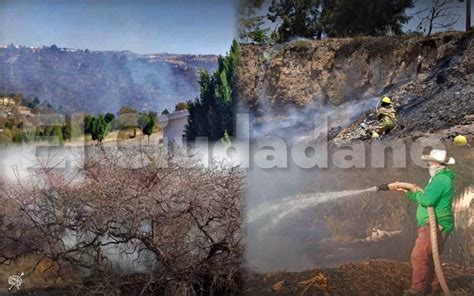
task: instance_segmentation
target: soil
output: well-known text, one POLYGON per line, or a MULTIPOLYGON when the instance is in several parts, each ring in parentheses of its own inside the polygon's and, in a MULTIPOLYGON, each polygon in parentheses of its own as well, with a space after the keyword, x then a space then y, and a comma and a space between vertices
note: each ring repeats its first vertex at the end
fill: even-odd
MULTIPOLYGON (((314 269, 301 272, 285 272, 287 271, 265 273, 249 272, 245 275, 243 295, 342 295, 368 295, 372 296, 381 295, 402 295, 404 290, 410 287, 411 268, 408 262, 388 260, 369 260, 357 264, 345 263, 337 268, 327 269, 314 269)), ((474 269, 462 270, 454 265, 444 265, 443 269, 452 295, 474 295, 474 269)))

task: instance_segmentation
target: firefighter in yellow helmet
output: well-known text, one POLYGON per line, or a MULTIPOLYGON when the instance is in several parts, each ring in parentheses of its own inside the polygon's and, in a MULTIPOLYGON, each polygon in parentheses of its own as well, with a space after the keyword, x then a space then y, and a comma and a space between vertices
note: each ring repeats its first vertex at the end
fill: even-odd
POLYGON ((376 125, 374 126, 372 134, 372 138, 377 138, 393 129, 396 125, 396 112, 392 105, 393 103, 389 97, 385 96, 381 100, 381 107, 377 111, 377 119, 378 121, 376 125))

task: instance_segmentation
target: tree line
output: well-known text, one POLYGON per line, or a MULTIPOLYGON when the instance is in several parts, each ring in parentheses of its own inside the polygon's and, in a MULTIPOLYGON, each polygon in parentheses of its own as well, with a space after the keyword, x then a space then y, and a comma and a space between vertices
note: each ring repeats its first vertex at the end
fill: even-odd
MULTIPOLYGON (((20 94, 8 94, 0 93, 0 98, 6 98, 15 103, 8 106, 3 106, 1 111, 6 116, 0 116, 0 144, 17 143, 30 143, 43 141, 47 141, 51 143, 62 144, 66 141, 81 137, 84 135, 89 135, 93 141, 102 142, 111 131, 126 129, 140 129, 143 136, 147 136, 149 141, 151 136, 157 129, 158 117, 156 112, 141 112, 129 107, 122 107, 117 118, 113 113, 109 113, 95 115, 87 114, 81 119, 73 118, 69 115, 61 116, 54 116, 58 115, 51 105, 47 104, 42 104, 38 98, 25 98, 20 94), (31 117, 27 120, 20 113, 19 107, 28 107, 33 115, 41 114, 46 115, 51 115, 47 124, 43 123, 38 119, 31 117)), ((175 112, 186 110, 189 107, 187 102, 178 102, 175 107, 175 112)), ((163 109, 162 115, 171 114, 167 109, 163 109)))
MULTIPOLYGON (((239 37, 245 41, 279 43, 288 41, 296 37, 319 39, 323 37, 352 37, 360 35, 371 36, 398 35, 403 34, 402 26, 409 21, 410 17, 406 14, 407 9, 414 7, 415 0, 380 0, 376 1, 370 0, 272 0, 267 10, 263 8, 264 0, 243 0, 240 7, 239 32, 239 37)), ((449 28, 459 20, 459 15, 454 12, 455 5, 450 1, 441 1, 436 0, 413 15, 421 18, 420 24, 416 27, 416 31, 423 31, 429 36, 434 28, 449 28)))

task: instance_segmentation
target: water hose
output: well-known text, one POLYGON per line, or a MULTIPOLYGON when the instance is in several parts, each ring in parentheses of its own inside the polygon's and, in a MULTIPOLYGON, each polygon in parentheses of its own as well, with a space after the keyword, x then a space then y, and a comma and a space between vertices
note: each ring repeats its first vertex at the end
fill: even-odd
MULTIPOLYGON (((430 232, 430 236, 432 249, 432 253, 436 275, 438 279, 443 292, 447 296, 451 296, 451 294, 448 286, 443 272, 439 253, 438 242, 438 236, 437 238, 438 229, 436 221, 436 217, 434 207, 427 207, 429 219, 430 232)), ((386 191, 390 190, 394 191, 400 188, 410 191, 414 191, 417 187, 416 185, 410 183, 398 182, 384 184, 376 186, 377 191, 386 191)))
POLYGON ((443 272, 439 253, 437 233, 438 229, 436 221, 436 217, 434 207, 427 207, 429 217, 430 233, 432 252, 436 276, 437 276, 440 284, 443 291, 444 295, 451 296, 451 294, 448 286, 443 272))

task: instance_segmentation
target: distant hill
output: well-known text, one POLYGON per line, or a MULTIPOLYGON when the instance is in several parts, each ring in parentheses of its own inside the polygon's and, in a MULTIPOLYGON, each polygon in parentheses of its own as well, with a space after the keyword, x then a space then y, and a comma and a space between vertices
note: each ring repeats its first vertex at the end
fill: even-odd
POLYGON ((59 48, 55 46, 36 48, 12 45, 0 47, 0 90, 6 93, 20 93, 27 97, 37 97, 43 102, 48 102, 57 110, 67 112, 84 111, 93 113, 106 112, 116 112, 123 106, 128 106, 141 111, 151 110, 160 111, 166 108, 172 110, 177 102, 193 99, 199 94, 198 77, 198 69, 214 70, 217 66, 217 55, 195 55, 157 54, 141 55, 126 51, 94 51, 59 48))

